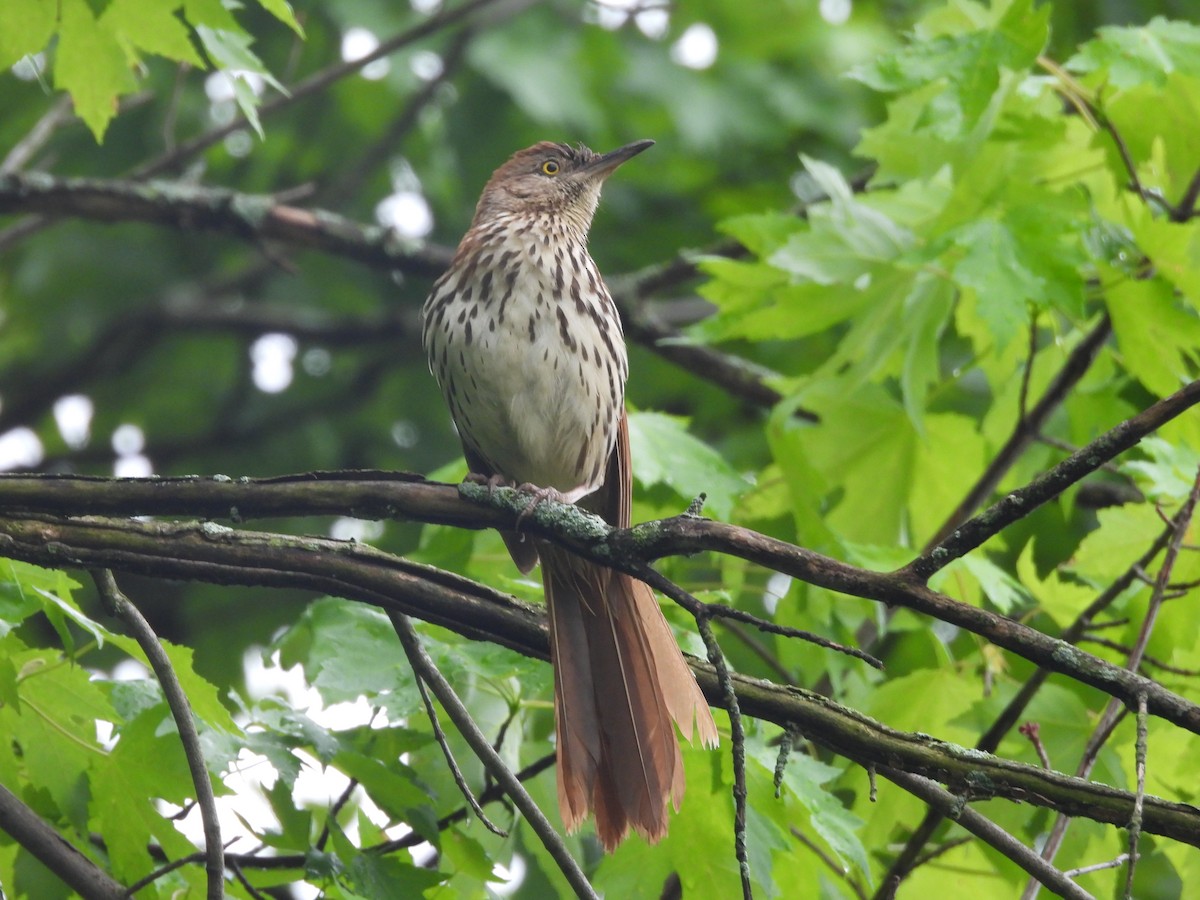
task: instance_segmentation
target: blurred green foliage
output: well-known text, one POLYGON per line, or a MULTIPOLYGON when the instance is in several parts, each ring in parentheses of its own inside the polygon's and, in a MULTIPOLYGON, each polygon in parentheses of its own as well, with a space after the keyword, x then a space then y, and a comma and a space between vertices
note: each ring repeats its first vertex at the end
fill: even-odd
MULTIPOLYGON (((933 538, 1088 333, 1111 322, 1112 335, 988 494, 1013 488, 1196 375, 1200 330, 1200 237, 1196 217, 1200 36, 1191 2, 731 2, 700 0, 666 6, 496 0, 357 72, 291 102, 284 90, 339 62, 351 28, 386 39, 426 22, 428 13, 372 0, 228 7, 213 0, 15 0, 0 8, 0 104, 0 150, 17 169, 118 178, 154 164, 158 177, 271 194, 371 223, 382 200, 399 192, 431 214, 430 246, 453 247, 492 168, 535 139, 582 140, 601 150, 647 136, 659 144, 610 183, 593 231, 593 253, 611 281, 685 254, 702 274, 655 292, 626 313, 650 313, 689 340, 760 366, 783 400, 762 410, 638 343, 631 348, 636 521, 678 512, 705 490, 711 514, 871 569, 901 566, 933 538), (241 114, 247 123, 198 154, 178 149, 241 114), (709 65, 689 67, 688 37, 716 42, 709 65), (29 135, 59 104, 44 144, 29 135), (723 236, 746 252, 714 253, 723 236)), ((417 317, 429 280, 375 270, 332 255, 144 224, 11 218, 0 228, 0 432, 29 428, 43 450, 33 469, 110 474, 118 461, 111 439, 121 425, 137 426, 154 473, 256 475, 371 466, 461 477, 456 440, 419 348, 417 317), (292 376, 282 391, 263 391, 253 356, 270 332, 295 335, 274 364, 292 376), (85 395, 94 407, 86 439, 72 440, 54 417, 56 400, 85 395)), ((482 896, 494 864, 526 863, 521 897, 566 892, 560 874, 520 825, 506 842, 468 824, 434 827, 462 801, 432 741, 386 619, 341 600, 122 578, 172 649, 201 721, 214 776, 256 752, 281 774, 262 794, 276 822, 257 839, 304 862, 289 870, 249 874, 259 888, 305 878, 332 896, 482 896), (363 697, 391 726, 332 729, 280 692, 258 695, 243 677, 246 652, 296 666, 327 705, 363 697), (301 771, 325 766, 358 779, 384 818, 297 802, 289 787, 301 771), (383 840, 382 821, 406 823, 439 851, 431 868, 356 850, 383 840)), ((106 674, 136 647, 99 624, 96 601, 63 574, 0 564, 0 729, 21 753, 0 752, 0 779, 79 844, 129 883, 153 869, 149 840, 174 857, 192 846, 144 798, 183 802, 190 790, 158 688, 106 674), (115 748, 97 739, 94 720, 114 723, 115 748)), ((664 561, 664 572, 698 594, 853 644, 866 626, 879 629, 887 673, 789 639, 721 637, 735 670, 830 689, 837 699, 897 727, 972 745, 1032 670, 971 635, 711 556, 664 561)), ((1200 453, 1200 421, 1190 412, 1125 458, 942 572, 934 587, 1056 633, 1143 553, 1191 489, 1200 453)), ((750 722, 751 862, 761 897, 871 895, 924 807, 893 788, 871 803, 862 771, 835 756, 795 754, 778 800, 771 788, 778 728, 750 722)), ((687 750, 689 794, 667 840, 653 849, 634 839, 599 863, 585 837, 570 839, 610 897, 657 896, 673 870, 688 896, 734 895, 729 755, 687 750)), ((551 750, 548 667, 429 628, 430 648, 491 735, 506 724, 502 753, 519 767, 551 750)), ((511 567, 497 536, 395 523, 374 529, 344 521, 272 522, 271 528, 353 535, 529 598, 540 591, 511 567)), ((916 870, 900 893, 1014 897, 1025 873, 977 841, 916 870)), ((1064 679, 1042 689, 1030 709, 1056 768, 1072 772, 1105 698, 1064 679)), ((1196 701, 1195 609, 1183 598, 1164 607, 1148 653, 1175 668, 1154 673, 1168 687, 1196 701)), ((1196 737, 1152 720, 1153 793, 1193 802, 1196 737)), ((1137 897, 1172 897, 1199 876, 1194 851, 1159 839, 1145 844, 1137 897)), ((62 887, 14 844, 0 844, 0 884, 10 896, 66 897, 62 887)), ((1065 869, 1105 860, 1125 849, 1122 831, 1077 821, 1058 860, 1065 869)), ((1151 591, 1140 582, 1120 597, 1099 654, 1118 662, 1137 636, 1151 591)), ((1123 788, 1132 783, 1132 722, 1123 722, 1092 777, 1123 788)), ((996 801, 986 812, 1028 845, 1048 829, 1046 812, 996 801)), ((172 872, 138 896, 202 890, 202 865, 172 872)), ((1081 877, 1088 891, 1111 895, 1124 876, 1115 869, 1081 877)), ((1031 744, 1012 734, 998 753, 1037 764, 1031 744)), ((1173 579, 1196 583, 1200 559, 1182 554, 1173 579)), ((554 808, 552 776, 530 782, 535 800, 554 808)), ((943 824, 931 847, 962 834, 943 824)))

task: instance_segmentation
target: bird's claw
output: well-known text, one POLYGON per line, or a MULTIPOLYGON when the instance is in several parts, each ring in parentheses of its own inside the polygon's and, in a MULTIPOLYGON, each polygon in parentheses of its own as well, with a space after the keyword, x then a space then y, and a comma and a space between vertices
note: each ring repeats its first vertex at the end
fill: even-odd
POLYGON ((513 483, 501 475, 497 474, 486 476, 480 473, 468 472, 464 479, 464 482, 485 486, 487 488, 489 499, 494 494, 496 487, 512 487, 513 483))
POLYGON ((568 502, 566 497, 557 489, 550 487, 540 487, 527 482, 516 487, 517 491, 529 495, 529 501, 523 510, 518 515, 515 525, 519 529, 525 519, 535 511, 538 505, 547 500, 553 500, 559 502, 568 502))

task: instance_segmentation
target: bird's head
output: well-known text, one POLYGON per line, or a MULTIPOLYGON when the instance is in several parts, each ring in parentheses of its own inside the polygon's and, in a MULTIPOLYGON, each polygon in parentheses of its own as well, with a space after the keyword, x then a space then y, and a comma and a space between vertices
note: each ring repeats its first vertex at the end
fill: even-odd
POLYGON ((573 147, 564 143, 542 142, 517 152, 495 171, 486 186, 478 203, 473 225, 478 226, 501 216, 553 216, 561 218, 585 233, 590 226, 599 198, 602 184, 611 173, 624 162, 654 144, 653 140, 641 140, 604 154, 598 154, 581 144, 573 147))

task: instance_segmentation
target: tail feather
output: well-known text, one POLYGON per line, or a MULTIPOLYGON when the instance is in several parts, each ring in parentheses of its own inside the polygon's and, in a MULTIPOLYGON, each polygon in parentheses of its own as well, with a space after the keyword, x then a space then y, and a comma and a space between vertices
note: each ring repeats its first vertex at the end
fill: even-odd
POLYGON ((538 546, 550 610, 552 655, 554 659, 559 801, 567 830, 576 829, 590 811, 595 813, 598 834, 605 850, 613 850, 632 828, 652 843, 666 834, 668 822, 667 802, 678 809, 684 789, 684 772, 674 723, 688 739, 696 733, 707 747, 717 744, 716 725, 651 590, 640 581, 578 558, 549 544, 538 546))

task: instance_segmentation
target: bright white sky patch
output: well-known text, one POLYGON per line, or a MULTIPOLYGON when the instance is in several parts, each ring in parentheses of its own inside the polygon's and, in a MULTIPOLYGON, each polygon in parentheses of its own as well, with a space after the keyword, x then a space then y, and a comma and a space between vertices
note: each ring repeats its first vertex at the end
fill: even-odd
POLYGON ((375 214, 379 223, 396 231, 402 238, 419 239, 429 234, 433 227, 433 216, 429 206, 423 195, 415 191, 407 190, 399 190, 383 199, 376 207, 375 214))
POLYGON ((292 382, 294 375, 293 362, 298 352, 298 345, 295 339, 290 335, 279 333, 269 333, 261 336, 251 345, 250 354, 253 365, 252 378, 256 387, 264 393, 279 393, 286 389, 292 382))
POLYGON ((117 427, 112 434, 111 443, 114 452, 121 456, 128 456, 138 454, 144 449, 145 443, 144 433, 140 427, 128 422, 117 427))
POLYGON ((150 461, 143 453, 145 445, 145 434, 139 426, 126 422, 114 430, 111 439, 111 447, 117 455, 113 468, 114 476, 134 478, 148 477, 153 474, 153 467, 150 461))
POLYGON ((432 14, 438 11, 442 5, 442 0, 410 0, 410 4, 414 11, 424 14, 432 14))
POLYGON ((780 600, 786 595, 792 581, 792 577, 781 573, 773 573, 768 579, 765 586, 763 600, 764 608, 769 616, 774 615, 780 600))
POLYGON ((330 536, 337 540, 354 540, 360 542, 369 542, 382 536, 384 532, 383 522, 345 517, 341 517, 333 521, 330 527, 330 536))
POLYGON ((55 422, 64 441, 71 449, 79 449, 86 446, 90 438, 90 427, 94 411, 94 404, 88 396, 75 394, 63 396, 56 401, 53 408, 55 422))
POLYGON ((413 54, 409 62, 410 70, 419 78, 424 81, 431 81, 441 75, 444 70, 444 63, 440 55, 434 52, 426 50, 419 50, 413 54))
POLYGON ((522 856, 514 854, 507 866, 496 864, 493 868, 492 874, 499 880, 488 883, 490 891, 500 896, 507 896, 513 894, 521 885, 527 872, 527 864, 522 856))
MULTIPOLYGON (((349 29, 343 35, 341 45, 341 54, 344 61, 352 62, 362 59, 375 51, 379 46, 379 38, 369 29, 357 26, 349 29)), ((368 80, 379 80, 387 74, 390 68, 390 62, 385 58, 372 61, 362 68, 361 75, 368 80)))
POLYGON ((18 468, 31 468, 40 464, 44 457, 44 450, 41 441, 31 429, 23 426, 14 429, 0 436, 0 471, 18 468))
POLYGON ((712 66, 718 55, 718 41, 715 33, 709 25, 702 23, 697 23, 688 27, 672 46, 670 54, 673 61, 685 67, 700 70, 712 66))
POLYGON ((645 36, 653 40, 660 40, 667 34, 670 22, 669 12, 666 6, 654 7, 644 9, 635 14, 634 20, 637 27, 645 36))
POLYGON ((242 70, 222 70, 211 73, 205 80, 205 93, 211 103, 232 102, 235 98, 234 79, 240 80, 245 82, 256 96, 260 96, 265 88, 265 81, 261 74, 252 71, 242 70))
POLYGON ((146 456, 139 454, 118 457, 113 466, 114 476, 121 478, 145 478, 153 475, 153 467, 150 461, 146 456))
POLYGON ((852 0, 819 0, 819 13, 826 22, 833 25, 841 25, 847 21, 852 11, 852 0))
POLYGON ((616 30, 623 26, 629 17, 628 11, 620 7, 630 4, 618 2, 618 0, 611 0, 605 3, 597 3, 591 11, 595 13, 595 23, 605 30, 616 30))

